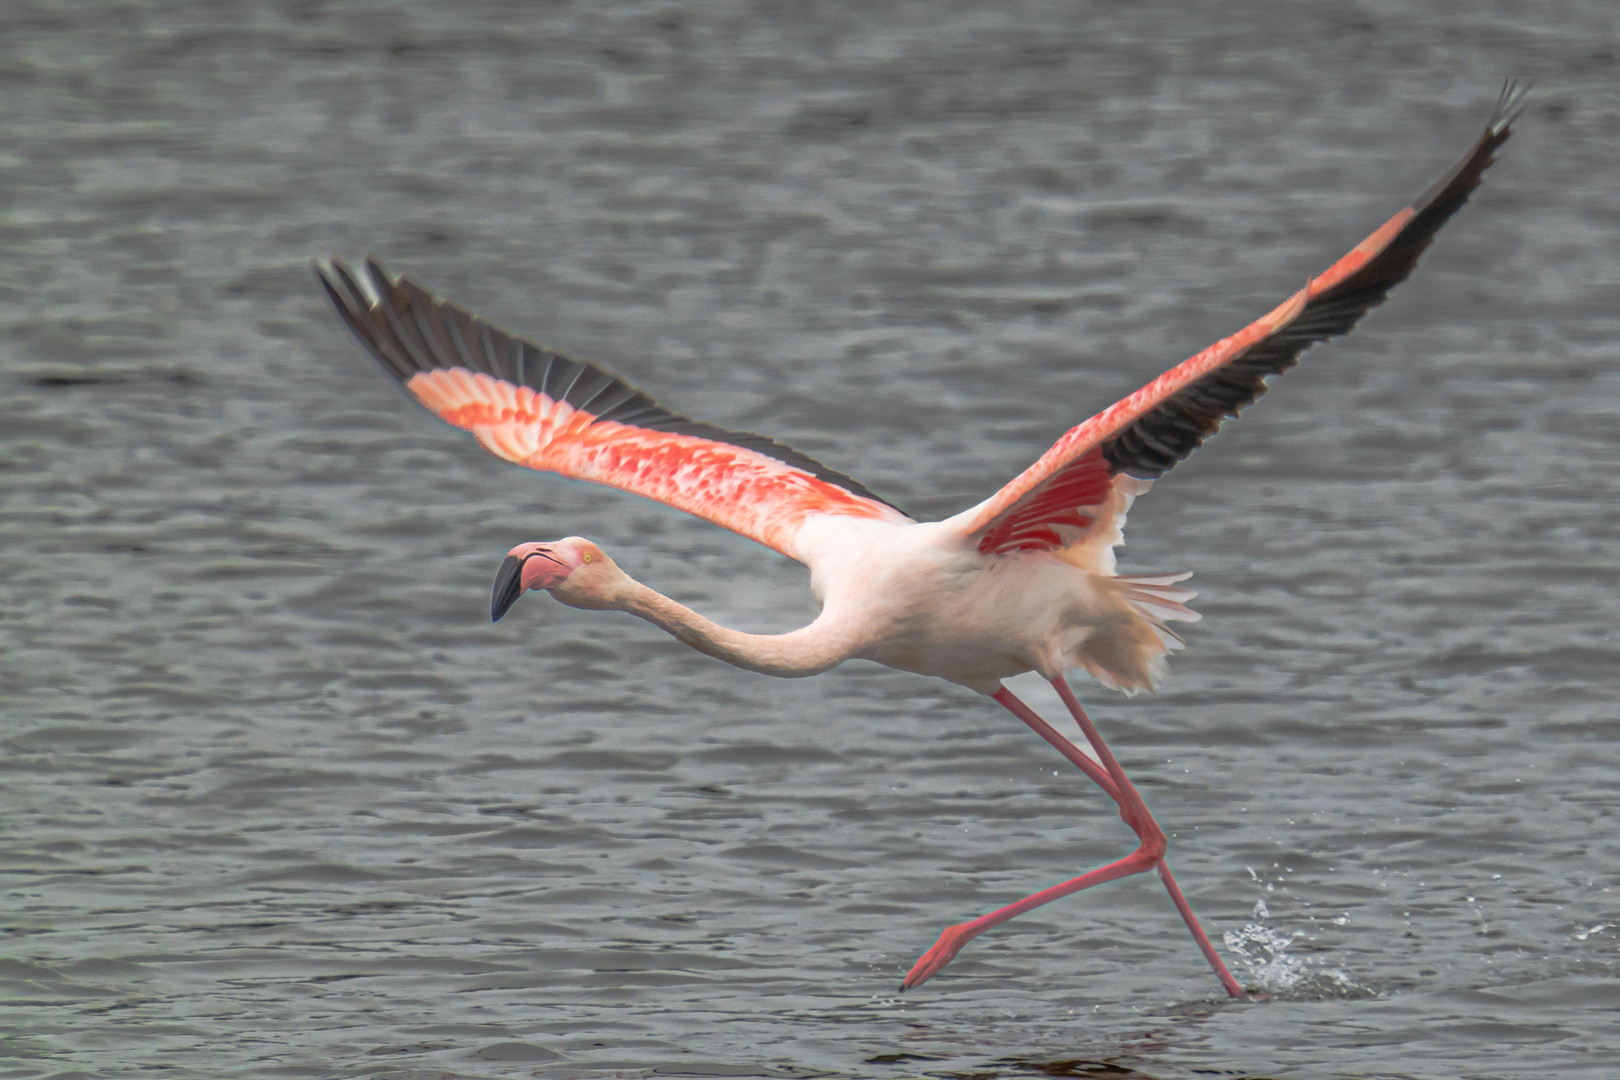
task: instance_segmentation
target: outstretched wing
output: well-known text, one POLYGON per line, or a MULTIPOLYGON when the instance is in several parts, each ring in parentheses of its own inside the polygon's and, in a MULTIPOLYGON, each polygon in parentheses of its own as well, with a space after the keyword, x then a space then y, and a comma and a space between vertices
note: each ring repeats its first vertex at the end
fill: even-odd
POLYGON ((725 430, 672 412, 635 387, 599 366, 570 358, 508 333, 402 278, 391 278, 377 261, 368 259, 363 266, 368 292, 347 265, 335 260, 315 270, 338 312, 366 349, 421 403, 449 423, 472 432, 489 452, 520 465, 619 488, 680 508, 799 559, 794 540, 802 524, 813 515, 835 515, 904 524, 912 519, 854 480, 764 436, 725 430))
POLYGON ((1279 307, 1234 335, 1219 341, 1065 434, 1037 462, 987 500, 948 522, 986 554, 1022 549, 1057 550, 1076 563, 1111 573, 1112 553, 1129 502, 1266 390, 1265 379, 1293 367, 1304 348, 1347 331, 1409 274, 1442 225, 1466 202, 1521 112, 1526 90, 1507 83, 1481 136, 1463 159, 1424 193, 1279 307))

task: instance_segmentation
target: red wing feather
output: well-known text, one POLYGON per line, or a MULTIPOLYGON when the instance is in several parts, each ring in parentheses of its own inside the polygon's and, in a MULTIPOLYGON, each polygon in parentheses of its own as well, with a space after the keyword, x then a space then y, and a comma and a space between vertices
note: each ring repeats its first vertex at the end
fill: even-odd
POLYGON ((1477 143, 1451 171, 1283 304, 1234 335, 1217 342, 1065 434, 1040 459, 992 497, 951 520, 984 553, 1032 548, 1061 549, 1081 542, 1096 521, 1113 522, 1115 504, 1109 485, 1130 497, 1185 458, 1227 420, 1266 391, 1265 378, 1290 369, 1309 345, 1346 332, 1408 275, 1441 226, 1466 202, 1520 113, 1526 90, 1508 83, 1477 143))
POLYGON ((472 432, 489 452, 520 465, 617 487, 685 510, 799 559, 794 540, 801 525, 813 515, 832 515, 906 524, 912 519, 849 478, 796 451, 756 434, 729 431, 671 412, 634 387, 598 366, 571 359, 509 334, 405 280, 392 278, 373 260, 364 267, 374 301, 346 265, 335 261, 316 270, 341 316, 373 356, 422 404, 451 424, 472 432))
POLYGON ((1097 507, 1111 500, 1113 475, 1099 450, 1093 449, 1047 477, 1007 512, 997 518, 979 540, 978 549, 984 554, 1018 550, 1047 550, 1064 547, 1093 525, 1097 515, 1086 515, 1077 508, 1097 507))

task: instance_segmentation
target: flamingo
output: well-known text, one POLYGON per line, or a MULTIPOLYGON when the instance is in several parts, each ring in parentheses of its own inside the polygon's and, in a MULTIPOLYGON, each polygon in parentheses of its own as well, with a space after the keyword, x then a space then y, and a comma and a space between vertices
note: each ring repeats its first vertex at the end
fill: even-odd
POLYGON ((525 591, 545 591, 571 608, 626 611, 701 652, 751 672, 787 678, 815 675, 856 657, 947 680, 999 702, 1105 791, 1138 841, 1135 850, 1113 862, 943 931, 903 978, 903 992, 938 974, 969 940, 1022 913, 1109 880, 1154 871, 1228 996, 1246 996, 1202 928, 1166 862, 1167 837, 1076 697, 1067 675, 1078 670, 1125 694, 1154 689, 1170 652, 1184 645, 1170 623, 1195 620, 1185 573, 1142 577, 1116 573, 1114 551, 1133 500, 1267 389, 1265 380, 1292 367, 1306 347, 1347 331, 1409 274, 1442 225, 1466 202, 1521 113, 1526 90, 1507 82, 1481 135, 1453 169, 1278 307, 1066 432, 1039 459, 989 498, 940 522, 919 522, 854 479, 764 436, 721 429, 670 410, 608 370, 513 335, 366 258, 361 274, 334 258, 314 267, 337 312, 368 352, 420 403, 509 462, 654 498, 743 535, 806 565, 820 612, 805 628, 762 636, 724 627, 625 574, 599 545, 581 537, 519 544, 506 554, 493 583, 491 618, 499 621, 525 591), (1086 754, 1002 684, 1029 670, 1050 681, 1095 756, 1086 754))

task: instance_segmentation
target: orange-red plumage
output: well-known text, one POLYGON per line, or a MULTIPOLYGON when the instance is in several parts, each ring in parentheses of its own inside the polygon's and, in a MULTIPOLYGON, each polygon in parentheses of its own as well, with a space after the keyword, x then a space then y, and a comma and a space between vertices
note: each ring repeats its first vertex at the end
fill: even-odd
POLYGON ((911 520, 890 506, 859 496, 759 452, 717 441, 602 420, 590 413, 489 375, 458 368, 438 369, 413 375, 404 385, 419 401, 447 422, 473 433, 488 450, 516 464, 608 485, 661 501, 749 537, 793 558, 802 556, 793 540, 804 522, 813 515, 834 515, 903 524, 911 520))
MULTIPOLYGON (((1406 276, 1439 227, 1463 203, 1505 138, 1522 96, 1509 87, 1483 133, 1464 160, 1413 205, 1402 209, 1282 304, 1234 334, 1211 345, 1064 434, 1036 462, 984 502, 951 520, 964 535, 976 537, 980 552, 1065 548, 1086 542, 1088 527, 1115 524, 1108 494, 1094 481, 1129 474, 1149 479, 1162 473, 1264 390, 1263 379, 1293 365, 1299 352, 1315 341, 1344 332, 1406 276), (1102 506, 1101 512, 1080 515, 1090 526, 1076 526, 1076 512, 1102 506), (1071 489, 1066 478, 1076 473, 1085 480, 1071 489)), ((1140 480, 1124 498, 1114 500, 1122 513, 1132 495, 1145 489, 1140 480)))

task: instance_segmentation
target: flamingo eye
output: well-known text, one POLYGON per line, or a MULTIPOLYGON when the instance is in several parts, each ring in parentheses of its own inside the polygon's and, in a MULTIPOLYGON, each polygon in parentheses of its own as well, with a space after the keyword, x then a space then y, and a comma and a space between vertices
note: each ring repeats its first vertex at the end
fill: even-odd
POLYGON ((586 553, 583 557, 583 562, 588 563, 592 561, 592 555, 586 553))

